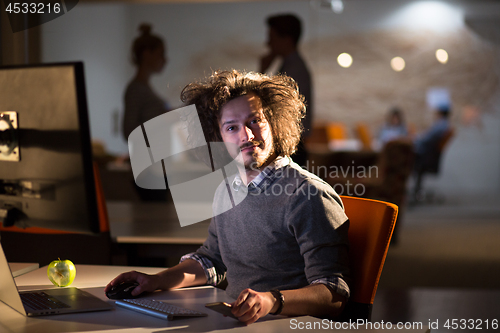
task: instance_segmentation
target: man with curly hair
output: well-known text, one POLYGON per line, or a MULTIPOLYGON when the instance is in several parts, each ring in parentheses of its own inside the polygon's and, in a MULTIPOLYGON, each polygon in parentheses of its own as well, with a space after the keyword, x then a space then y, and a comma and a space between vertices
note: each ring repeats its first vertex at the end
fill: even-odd
POLYGON ((245 199, 233 208, 212 218, 207 239, 197 251, 183 257, 178 265, 155 275, 132 272, 122 274, 109 283, 106 289, 125 281, 137 281, 140 285, 134 289, 133 296, 145 291, 161 290, 204 284, 217 285, 225 279, 227 283, 227 294, 236 299, 232 304, 232 312, 240 321, 249 324, 268 314, 309 315, 334 318, 340 314, 349 296, 348 280, 349 276, 348 249, 348 219, 344 213, 341 200, 332 188, 319 178, 303 169, 290 158, 299 142, 301 129, 300 122, 304 112, 303 97, 299 94, 296 82, 284 75, 269 77, 262 74, 226 71, 214 73, 207 81, 186 86, 181 95, 183 101, 196 107, 207 142, 224 142, 227 147, 238 147, 237 151, 227 148, 233 158, 239 157, 244 166, 239 174, 228 176, 215 193, 214 211, 229 186, 233 192, 247 193, 245 199))

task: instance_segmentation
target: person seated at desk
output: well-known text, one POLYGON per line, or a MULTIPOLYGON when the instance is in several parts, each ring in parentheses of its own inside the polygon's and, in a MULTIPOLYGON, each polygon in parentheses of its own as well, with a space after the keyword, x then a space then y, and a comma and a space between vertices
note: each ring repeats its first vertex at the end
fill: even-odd
MULTIPOLYGON (((106 291, 123 282, 135 281, 139 283, 132 294, 207 284, 216 286, 226 277, 228 295, 236 299, 232 304, 233 312, 242 322, 249 324, 268 314, 303 315, 334 317, 341 313, 349 296, 348 228, 349 223, 338 194, 323 180, 303 169, 290 158, 300 139, 300 123, 304 110, 303 98, 299 93, 296 82, 284 75, 270 76, 250 72, 224 71, 214 73, 205 83, 192 83, 185 87, 181 95, 183 102, 196 105, 207 142, 235 143, 241 150, 244 167, 240 174, 228 177, 227 182, 236 191, 249 191, 244 200, 233 208, 212 218, 208 238, 196 252, 184 256, 179 264, 156 275, 148 275, 134 271, 119 275, 106 286, 106 291)), ((215 194, 214 207, 218 204, 227 185, 223 182, 215 194)), ((229 152, 234 159, 239 152, 229 152)))
POLYGON ((415 161, 414 169, 415 173, 415 186, 413 192, 414 197, 416 198, 421 190, 422 180, 422 175, 429 169, 433 168, 438 163, 439 155, 440 145, 447 132, 450 130, 449 116, 451 112, 448 106, 442 106, 437 109, 435 115, 435 120, 432 126, 426 131, 417 136, 414 141, 415 161))
POLYGON ((407 138, 408 136, 408 131, 404 121, 403 114, 399 108, 396 107, 391 109, 387 117, 387 121, 381 129, 379 133, 378 139, 381 146, 385 145, 387 142, 398 139, 407 138))
POLYGON ((448 106, 442 106, 436 110, 435 115, 435 120, 431 127, 426 131, 417 136, 414 141, 415 151, 417 155, 424 155, 430 150, 437 146, 445 134, 450 128, 449 116, 451 112, 448 106))

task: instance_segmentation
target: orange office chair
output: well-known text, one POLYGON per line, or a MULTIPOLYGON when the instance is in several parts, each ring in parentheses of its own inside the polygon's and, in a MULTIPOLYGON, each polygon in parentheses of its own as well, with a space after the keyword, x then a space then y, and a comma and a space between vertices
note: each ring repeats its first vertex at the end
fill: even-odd
POLYGON ((393 204, 381 201, 354 197, 341 196, 346 214, 350 221, 349 231, 351 275, 351 296, 343 312, 341 320, 345 321, 361 319, 370 320, 373 304, 379 281, 398 213, 398 207, 393 204))
POLYGON ((370 151, 372 150, 372 136, 369 128, 367 124, 363 123, 357 123, 355 127, 355 131, 361 143, 361 146, 363 150, 370 151))
POLYGON ((4 227, 0 222, 0 230, 2 245, 8 261, 13 262, 37 262, 42 266, 47 264, 61 256, 61 259, 69 259, 78 264, 111 264, 111 252, 112 244, 110 234, 109 222, 99 170, 95 162, 93 166, 100 228, 99 234, 93 235, 81 234, 67 231, 55 230, 38 227, 19 228, 15 226, 9 227, 4 227))
POLYGON ((336 122, 332 122, 327 125, 327 135, 329 140, 343 140, 347 139, 347 132, 344 124, 342 123, 336 122))

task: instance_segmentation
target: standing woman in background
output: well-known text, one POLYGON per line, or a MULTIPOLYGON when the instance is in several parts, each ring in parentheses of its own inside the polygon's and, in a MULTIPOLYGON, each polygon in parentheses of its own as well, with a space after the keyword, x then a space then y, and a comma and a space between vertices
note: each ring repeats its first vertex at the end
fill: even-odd
POLYGON ((152 75, 161 73, 167 62, 165 54, 165 46, 162 38, 151 33, 151 25, 147 24, 142 24, 139 26, 140 36, 135 39, 132 46, 132 60, 137 69, 135 75, 126 88, 124 99, 125 103, 125 110, 123 122, 123 134, 126 141, 131 132, 137 127, 149 120, 170 110, 168 104, 157 95, 150 86, 150 79, 152 75))
MULTIPOLYGON (((147 121, 171 110, 167 103, 154 92, 150 85, 150 79, 152 75, 161 73, 167 62, 165 54, 165 45, 162 38, 151 33, 151 25, 147 24, 142 24, 139 26, 140 36, 135 39, 132 45, 132 59, 133 63, 136 67, 136 74, 126 88, 124 99, 125 105, 125 109, 122 132, 126 141, 133 130, 147 121)), ((168 198, 167 190, 159 190, 145 189, 136 185, 134 180, 134 186, 138 195, 142 201, 164 201, 168 198)))

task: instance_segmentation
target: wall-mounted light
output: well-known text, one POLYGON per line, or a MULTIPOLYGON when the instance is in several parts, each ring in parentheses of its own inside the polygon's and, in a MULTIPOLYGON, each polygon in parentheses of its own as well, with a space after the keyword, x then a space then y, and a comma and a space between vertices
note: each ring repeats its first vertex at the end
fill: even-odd
POLYGON ((398 9, 391 11, 392 13, 380 23, 387 27, 405 27, 414 30, 430 30, 442 32, 447 31, 453 31, 464 26, 463 18, 464 14, 459 4, 455 1, 429 0, 423 1, 402 1, 398 9))
POLYGON ((438 61, 443 64, 446 64, 448 60, 448 53, 443 49, 438 49, 437 51, 436 49, 435 55, 438 61))
POLYGON ((344 8, 344 4, 342 0, 319 0, 317 3, 311 2, 311 5, 322 10, 331 11, 332 11, 337 14, 339 14, 343 12, 344 8))
POLYGON ((405 67, 405 62, 403 58, 398 56, 392 59, 390 63, 393 70, 398 72, 402 71, 405 67))
POLYGON ((347 68, 351 66, 353 62, 353 59, 351 55, 347 53, 342 53, 337 57, 337 61, 340 66, 344 68, 347 68))
POLYGON ((342 0, 331 0, 331 7, 334 12, 338 14, 342 13, 344 9, 344 4, 342 0))

